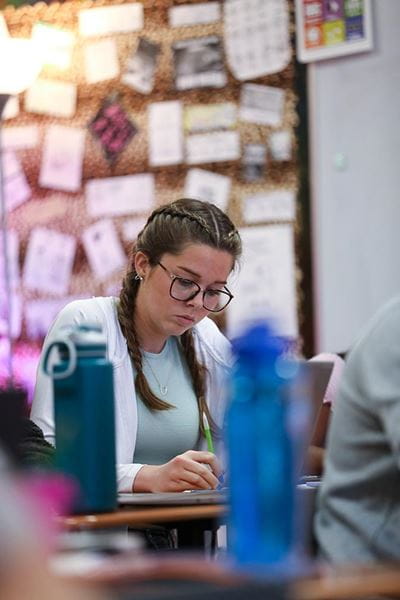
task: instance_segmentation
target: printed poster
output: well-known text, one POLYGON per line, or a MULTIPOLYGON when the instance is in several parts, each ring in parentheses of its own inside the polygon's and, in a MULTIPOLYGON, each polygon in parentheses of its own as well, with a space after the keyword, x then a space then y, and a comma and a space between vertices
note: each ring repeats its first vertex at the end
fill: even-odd
POLYGON ((368 50, 372 49, 371 0, 296 0, 296 35, 297 57, 300 62, 310 62, 368 50))

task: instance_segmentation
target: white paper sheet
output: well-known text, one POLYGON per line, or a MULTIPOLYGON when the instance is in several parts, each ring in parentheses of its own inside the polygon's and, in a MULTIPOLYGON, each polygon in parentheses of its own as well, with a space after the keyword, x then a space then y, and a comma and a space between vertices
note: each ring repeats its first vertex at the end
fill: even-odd
POLYGON ((2 116, 3 120, 6 120, 14 118, 19 114, 19 101, 18 96, 11 96, 7 102, 3 110, 3 114, 2 116))
POLYGON ((236 160, 240 157, 240 140, 238 131, 229 131, 225 132, 215 132, 204 134, 197 134, 191 135, 186 138, 186 162, 190 164, 236 160))
POLYGON ((177 164, 183 161, 183 143, 182 120, 182 103, 179 101, 168 101, 166 102, 159 102, 150 104, 148 110, 149 159, 150 165, 157 166, 177 164))
POLYGON ((72 268, 76 247, 76 240, 73 236, 61 233, 57 231, 41 227, 33 228, 29 239, 27 252, 23 269, 23 282, 25 287, 30 290, 35 290, 44 293, 48 293, 60 296, 67 293, 70 281, 72 268))
POLYGON ((135 217, 137 218, 125 219, 122 225, 122 236, 125 242, 132 242, 136 240, 137 236, 145 226, 147 218, 139 217, 135 217))
POLYGON ((203 131, 208 131, 216 129, 227 129, 232 128, 236 125, 237 119, 237 105, 231 102, 210 104, 197 104, 184 107, 184 128, 186 132, 193 133, 203 131))
POLYGON ((62 70, 69 68, 71 64, 72 53, 75 42, 75 36, 73 32, 61 29, 57 27, 44 23, 35 23, 32 28, 32 32, 31 36, 34 41, 42 45, 44 52, 44 59, 46 65, 54 66, 62 70))
POLYGON ((79 190, 81 185, 82 167, 86 130, 58 125, 51 125, 46 132, 44 144, 43 155, 39 179, 40 186, 74 192, 79 190))
POLYGON ((282 130, 280 131, 272 132, 268 139, 268 143, 272 160, 283 161, 291 160, 292 156, 292 141, 291 132, 288 130, 282 130))
POLYGON ((39 128, 33 125, 27 126, 11 126, 3 127, 2 132, 2 145, 4 150, 15 150, 35 148, 39 141, 39 128))
POLYGON ((178 27, 213 23, 221 19, 221 14, 219 2, 212 1, 208 2, 201 2, 191 5, 190 4, 172 7, 168 9, 169 23, 170 27, 178 27))
POLYGON ((243 204, 243 216, 247 224, 269 221, 284 220, 294 220, 296 211, 295 200, 295 191, 288 189, 280 189, 266 193, 262 193, 251 196, 245 198, 243 204))
POLYGON ((281 71, 288 65, 291 57, 291 49, 289 31, 289 9, 287 0, 230 0, 224 3, 224 37, 226 57, 230 68, 235 78, 242 81, 252 79, 281 71))
POLYGON ((70 296, 59 299, 46 299, 30 300, 25 303, 24 312, 27 334, 30 339, 40 339, 45 336, 60 310, 68 303, 76 299, 76 296, 70 296))
POLYGON ((240 230, 243 243, 243 253, 240 272, 230 285, 235 297, 227 309, 227 326, 229 336, 235 336, 246 324, 259 318, 267 318, 275 320, 278 333, 295 338, 298 334, 298 329, 294 243, 293 225, 280 224, 275 225, 244 228, 240 230))
POLYGON ((243 84, 241 92, 240 117, 243 121, 258 123, 265 125, 278 126, 282 123, 285 97, 285 91, 280 88, 256 84, 243 84))
POLYGON ((126 263, 126 258, 121 244, 119 240, 112 220, 108 219, 104 219, 95 223, 89 227, 83 232, 82 239, 86 254, 92 271, 94 275, 98 280, 103 281, 116 271, 125 267, 126 263))
POLYGON ((76 110, 77 90, 77 86, 73 83, 42 79, 38 79, 34 83, 26 92, 25 97, 25 111, 41 114, 47 114, 52 116, 70 118, 74 115, 76 110))
POLYGON ((119 33, 125 33, 137 31, 143 28, 143 7, 142 3, 137 2, 135 3, 129 3, 118 5, 93 8, 82 10, 78 13, 79 25, 79 32, 81 36, 98 36, 119 33))
POLYGON ((85 190, 87 209, 88 214, 92 217, 107 216, 116 216, 126 214, 148 212, 153 208, 154 202, 154 175, 150 174, 139 174, 137 175, 131 175, 100 179, 94 179, 87 182, 85 190))
POLYGON ((9 33, 6 21, 5 20, 3 14, 0 13, 0 38, 3 37, 9 37, 9 33))
POLYGON ((14 152, 8 151, 3 154, 3 174, 4 180, 3 187, 6 207, 8 212, 13 210, 19 206, 31 197, 31 190, 24 173, 20 162, 14 152))
POLYGON ((231 178, 214 172, 201 169, 193 168, 188 171, 185 182, 184 196, 210 202, 214 204, 224 211, 226 210, 228 204, 231 185, 231 178))
POLYGON ((84 60, 85 76, 87 83, 92 84, 118 77, 119 73, 119 66, 117 48, 116 43, 114 39, 106 39, 95 42, 87 43, 84 49, 84 60))

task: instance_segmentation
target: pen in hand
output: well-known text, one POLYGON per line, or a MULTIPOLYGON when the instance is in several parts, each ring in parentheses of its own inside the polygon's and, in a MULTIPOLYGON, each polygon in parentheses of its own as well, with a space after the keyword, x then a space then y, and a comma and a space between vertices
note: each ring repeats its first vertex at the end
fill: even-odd
MULTIPOLYGON (((204 433, 207 444, 207 448, 209 452, 215 454, 214 446, 210 427, 208 420, 208 419, 205 413, 203 413, 203 419, 204 433)), ((218 490, 222 489, 222 484, 223 486, 224 479, 223 475, 218 476, 219 484, 217 487, 217 491, 218 490)))

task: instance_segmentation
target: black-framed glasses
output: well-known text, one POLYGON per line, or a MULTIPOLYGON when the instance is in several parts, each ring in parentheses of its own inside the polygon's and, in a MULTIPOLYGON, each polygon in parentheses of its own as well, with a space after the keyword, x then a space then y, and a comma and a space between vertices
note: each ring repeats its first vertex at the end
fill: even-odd
POLYGON ((230 302, 234 296, 225 286, 224 289, 213 289, 211 288, 203 289, 195 282, 189 279, 183 278, 172 273, 163 265, 159 261, 158 264, 168 275, 171 279, 171 284, 169 292, 173 299, 185 302, 192 300, 201 292, 203 293, 202 299, 204 308, 211 312, 218 312, 224 309, 230 302))

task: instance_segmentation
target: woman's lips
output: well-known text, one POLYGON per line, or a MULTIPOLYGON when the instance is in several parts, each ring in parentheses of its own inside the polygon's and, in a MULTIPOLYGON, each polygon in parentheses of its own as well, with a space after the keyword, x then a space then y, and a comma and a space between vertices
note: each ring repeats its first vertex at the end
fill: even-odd
POLYGON ((176 317, 180 324, 189 325, 193 323, 194 323, 194 318, 186 315, 176 315, 176 317))

